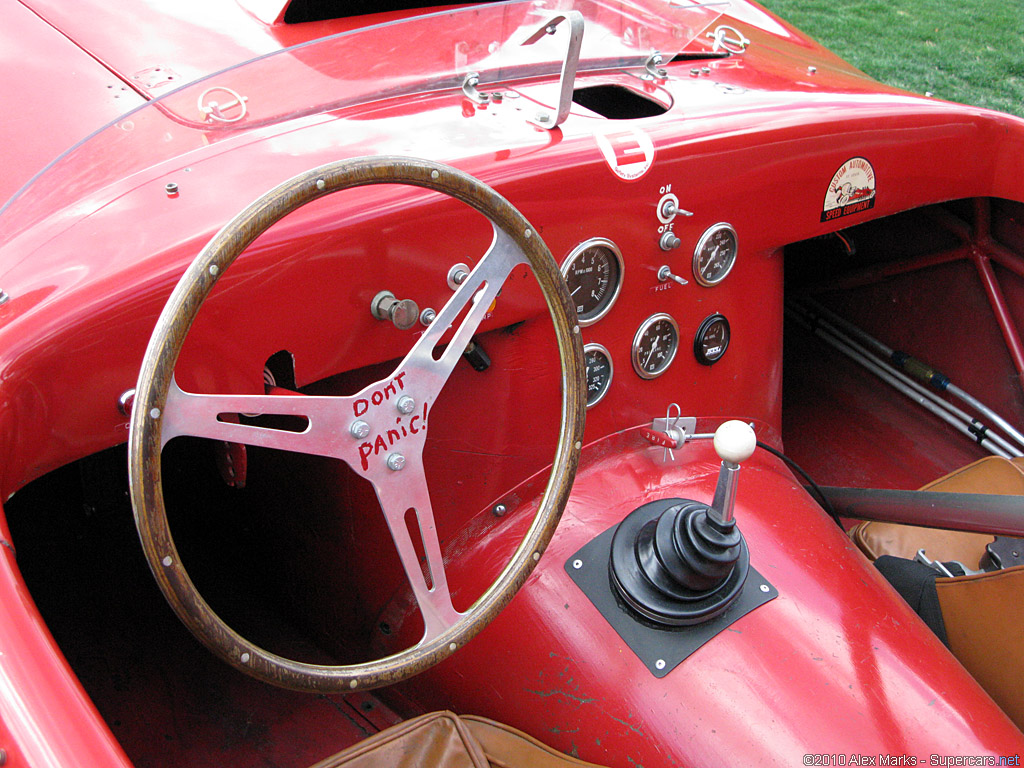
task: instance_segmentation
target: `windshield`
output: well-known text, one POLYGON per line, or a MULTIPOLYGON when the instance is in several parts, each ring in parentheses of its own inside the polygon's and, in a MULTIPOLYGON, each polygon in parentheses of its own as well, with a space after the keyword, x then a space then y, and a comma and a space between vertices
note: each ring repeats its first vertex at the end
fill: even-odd
MULTIPOLYGON (((352 31, 279 51, 239 65, 173 91, 129 113, 64 153, 40 173, 0 209, 0 238, 6 242, 71 201, 82 201, 138 172, 221 141, 241 141, 260 128, 302 118, 314 120, 323 113, 385 98, 461 87, 468 72, 479 73, 479 88, 520 79, 559 74, 568 45, 568 24, 530 45, 522 44, 556 16, 572 9, 582 14, 585 25, 578 71, 641 66, 657 50, 667 60, 682 50, 720 15, 723 3, 680 0, 517 0, 439 12, 352 31)), ((75 216, 89 213, 78 206, 75 216)))

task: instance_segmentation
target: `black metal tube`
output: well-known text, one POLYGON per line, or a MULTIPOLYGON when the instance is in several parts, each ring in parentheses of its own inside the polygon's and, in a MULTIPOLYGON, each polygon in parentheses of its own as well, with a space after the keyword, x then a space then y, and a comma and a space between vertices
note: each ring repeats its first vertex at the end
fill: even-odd
POLYGON ((1012 495, 978 494, 833 487, 825 486, 820 489, 839 514, 846 517, 940 528, 1024 537, 1024 496, 1012 495))

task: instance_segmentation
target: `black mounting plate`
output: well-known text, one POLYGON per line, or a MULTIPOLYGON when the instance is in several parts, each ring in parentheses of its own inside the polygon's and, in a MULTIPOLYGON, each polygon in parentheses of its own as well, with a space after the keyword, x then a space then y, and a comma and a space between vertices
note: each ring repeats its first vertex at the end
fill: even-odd
MULTIPOLYGON (((733 604, 722 614, 704 623, 681 627, 660 626, 640 616, 626 605, 612 586, 609 564, 612 537, 619 526, 615 525, 602 533, 579 550, 565 562, 565 570, 621 638, 640 659, 655 677, 662 678, 703 645, 743 616, 778 596, 778 591, 754 568, 750 567, 744 586, 733 604)), ((666 499, 647 505, 655 517, 667 508, 681 503, 681 499, 666 499)))

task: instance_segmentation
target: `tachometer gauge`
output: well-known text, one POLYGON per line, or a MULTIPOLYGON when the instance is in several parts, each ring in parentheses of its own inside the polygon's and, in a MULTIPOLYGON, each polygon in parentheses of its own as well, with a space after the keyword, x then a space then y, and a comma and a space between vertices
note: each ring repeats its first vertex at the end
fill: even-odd
POLYGON ((594 406, 607 394, 613 377, 613 366, 609 352, 603 345, 592 343, 584 346, 587 391, 586 396, 586 404, 587 408, 594 406))
POLYGON ((737 233, 729 224, 723 222, 714 225, 706 230, 695 247, 693 259, 693 271, 695 279, 699 284, 709 287, 715 285, 724 280, 734 266, 738 249, 737 233))
POLYGON ((664 373, 674 360, 679 346, 679 332, 677 323, 669 314, 660 313, 651 316, 641 324, 634 338, 632 348, 632 364, 637 374, 646 379, 652 379, 664 373))
POLYGON ((727 318, 723 315, 716 313, 706 317, 699 327, 694 339, 693 350, 698 363, 709 366, 720 360, 725 353, 730 341, 730 327, 727 318))
POLYGON ((566 259, 561 269, 577 312, 579 325, 586 326, 595 323, 607 314, 617 298, 621 287, 623 271, 623 263, 621 253, 615 244, 605 238, 595 238, 586 241, 575 247, 566 259))

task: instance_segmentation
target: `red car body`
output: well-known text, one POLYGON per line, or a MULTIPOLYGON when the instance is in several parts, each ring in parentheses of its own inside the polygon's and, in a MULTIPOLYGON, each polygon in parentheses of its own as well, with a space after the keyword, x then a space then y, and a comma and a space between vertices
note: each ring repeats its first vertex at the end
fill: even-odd
MULTIPOLYGON (((518 4, 409 10, 292 24, 274 3, 214 1, 198 4, 5 1, 0 87, 4 105, 0 233, 0 488, 5 508, 0 557, 0 740, 8 766, 309 765, 357 740, 330 713, 367 704, 365 730, 438 707, 493 717, 583 760, 614 766, 835 765, 862 755, 927 766, 957 757, 1019 757, 1024 736, 817 505, 782 461, 760 450, 743 466, 735 511, 754 565, 779 596, 739 619, 661 679, 653 676, 568 576, 565 566, 582 547, 646 502, 671 497, 711 501, 719 462, 708 441, 687 443, 669 460, 640 433, 674 403, 706 433, 728 417, 753 422, 759 439, 789 452, 826 483, 910 489, 981 456, 979 448, 870 389, 836 362, 791 348, 782 305, 793 284, 818 280, 837 308, 878 334, 900 336, 1015 419, 1024 417, 1019 329, 1024 308, 1024 120, 898 91, 871 80, 754 3, 657 9, 654 3, 577 3, 587 22, 575 92, 599 87, 609 103, 577 102, 554 130, 531 119, 557 102, 563 29, 537 57, 514 36, 570 5, 518 4), (210 658, 186 634, 166 655, 135 624, 137 589, 123 573, 94 587, 109 594, 91 609, 77 562, 49 550, 44 501, 66 492, 68 472, 122 463, 129 422, 118 401, 135 385, 153 326, 174 285, 205 243, 250 202, 287 179, 325 163, 363 156, 419 156, 466 171, 504 196, 532 223, 558 263, 589 238, 608 238, 623 254, 621 293, 605 317, 581 329, 582 341, 609 349, 615 372, 606 395, 588 411, 579 468, 557 532, 518 595, 480 635, 430 671, 374 694, 319 696, 276 690, 210 658), (788 246, 876 222, 891 258, 849 262, 830 271, 791 258, 788 246), (635 374, 630 352, 641 322, 663 311, 680 327, 676 359, 655 379, 635 374), (701 234, 721 221, 736 229, 739 255, 722 284, 703 286, 691 274, 692 251, 701 234), (722 359, 704 366, 689 347, 704 318, 727 316, 732 337, 722 359), (872 185, 833 203, 836 175, 865 160, 872 185), (484 92, 504 91, 504 98, 477 104, 460 86, 476 69, 484 92), (711 49, 722 24, 749 42, 727 56, 711 49), (782 383, 791 370, 815 369, 820 358, 826 384, 782 383), (923 212, 952 242, 900 225, 923 212), (223 716, 252 706, 258 734, 223 716), (201 110, 206 89, 216 90, 225 121, 201 110), (930 259, 935 272, 909 277, 899 265, 930 259), (667 73, 653 76, 643 62, 658 49, 667 73), (660 216, 667 194, 691 215, 660 216), (658 280, 662 265, 689 283, 658 280), (213 666, 201 683, 185 671, 213 666), (682 244, 665 250, 666 229, 682 244)), ((264 364, 282 349, 294 360, 295 386, 307 393, 348 394, 385 376, 423 328, 401 330, 369 312, 380 290, 437 310, 450 298, 449 269, 481 258, 490 236, 461 205, 418 190, 390 186, 329 195, 271 228, 231 269, 193 326, 175 374, 184 390, 262 394, 264 364)), ((543 302, 522 268, 513 274, 476 336, 492 364, 481 373, 461 363, 429 415, 427 478, 455 601, 469 604, 494 578, 535 510, 557 433, 561 377, 543 302)), ((261 567, 286 570, 283 602, 333 656, 354 636, 379 655, 416 636, 404 583, 370 491, 344 470, 305 459, 248 456, 248 486, 272 477, 254 501, 274 523, 255 538, 261 567)), ((106 541, 93 528, 84 562, 136 556, 131 541, 106 541)), ((173 459, 187 478, 215 462, 192 447, 173 459)), ((216 518, 229 506, 200 479, 202 516, 216 518)), ((203 526, 183 512, 183 537, 203 546, 203 526)))

